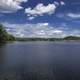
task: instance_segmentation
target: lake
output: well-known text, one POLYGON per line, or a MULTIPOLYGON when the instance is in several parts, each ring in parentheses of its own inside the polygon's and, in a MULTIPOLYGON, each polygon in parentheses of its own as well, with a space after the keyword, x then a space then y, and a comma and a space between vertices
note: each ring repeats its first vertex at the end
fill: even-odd
POLYGON ((13 43, 10 43, 0 46, 0 80, 80 80, 80 42, 17 42, 13 43))

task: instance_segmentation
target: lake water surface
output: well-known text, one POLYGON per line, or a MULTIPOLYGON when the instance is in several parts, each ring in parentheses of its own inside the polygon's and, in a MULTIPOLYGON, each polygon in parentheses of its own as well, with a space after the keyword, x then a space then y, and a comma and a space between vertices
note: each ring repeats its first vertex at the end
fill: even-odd
POLYGON ((17 42, 13 43, 10 43, 0 46, 0 80, 80 80, 80 42, 17 42))

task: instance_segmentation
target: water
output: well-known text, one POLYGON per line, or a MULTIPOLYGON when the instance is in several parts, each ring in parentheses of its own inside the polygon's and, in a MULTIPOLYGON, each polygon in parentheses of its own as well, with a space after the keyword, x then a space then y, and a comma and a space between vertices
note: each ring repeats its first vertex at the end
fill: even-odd
POLYGON ((0 46, 0 80, 80 80, 80 42, 17 42, 13 43, 10 43, 0 46))

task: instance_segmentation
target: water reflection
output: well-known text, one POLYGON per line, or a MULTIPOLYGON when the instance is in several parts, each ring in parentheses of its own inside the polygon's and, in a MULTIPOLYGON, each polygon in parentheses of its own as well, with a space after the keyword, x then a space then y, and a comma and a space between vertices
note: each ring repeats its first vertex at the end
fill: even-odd
POLYGON ((47 43, 43 42, 31 42, 29 43, 11 43, 4 45, 0 46, 0 80, 80 80, 80 43, 55 43, 45 42, 47 43))
POLYGON ((6 44, 0 44, 0 68, 1 66, 4 62, 6 53, 5 51, 6 47, 6 44))

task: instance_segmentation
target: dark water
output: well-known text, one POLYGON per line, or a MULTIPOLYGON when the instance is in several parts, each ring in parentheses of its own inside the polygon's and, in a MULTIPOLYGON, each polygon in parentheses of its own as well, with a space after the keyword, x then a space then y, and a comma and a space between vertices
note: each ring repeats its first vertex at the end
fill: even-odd
POLYGON ((15 43, 11 43, 0 46, 0 80, 80 80, 80 42, 33 42, 21 43, 17 42, 15 43))

